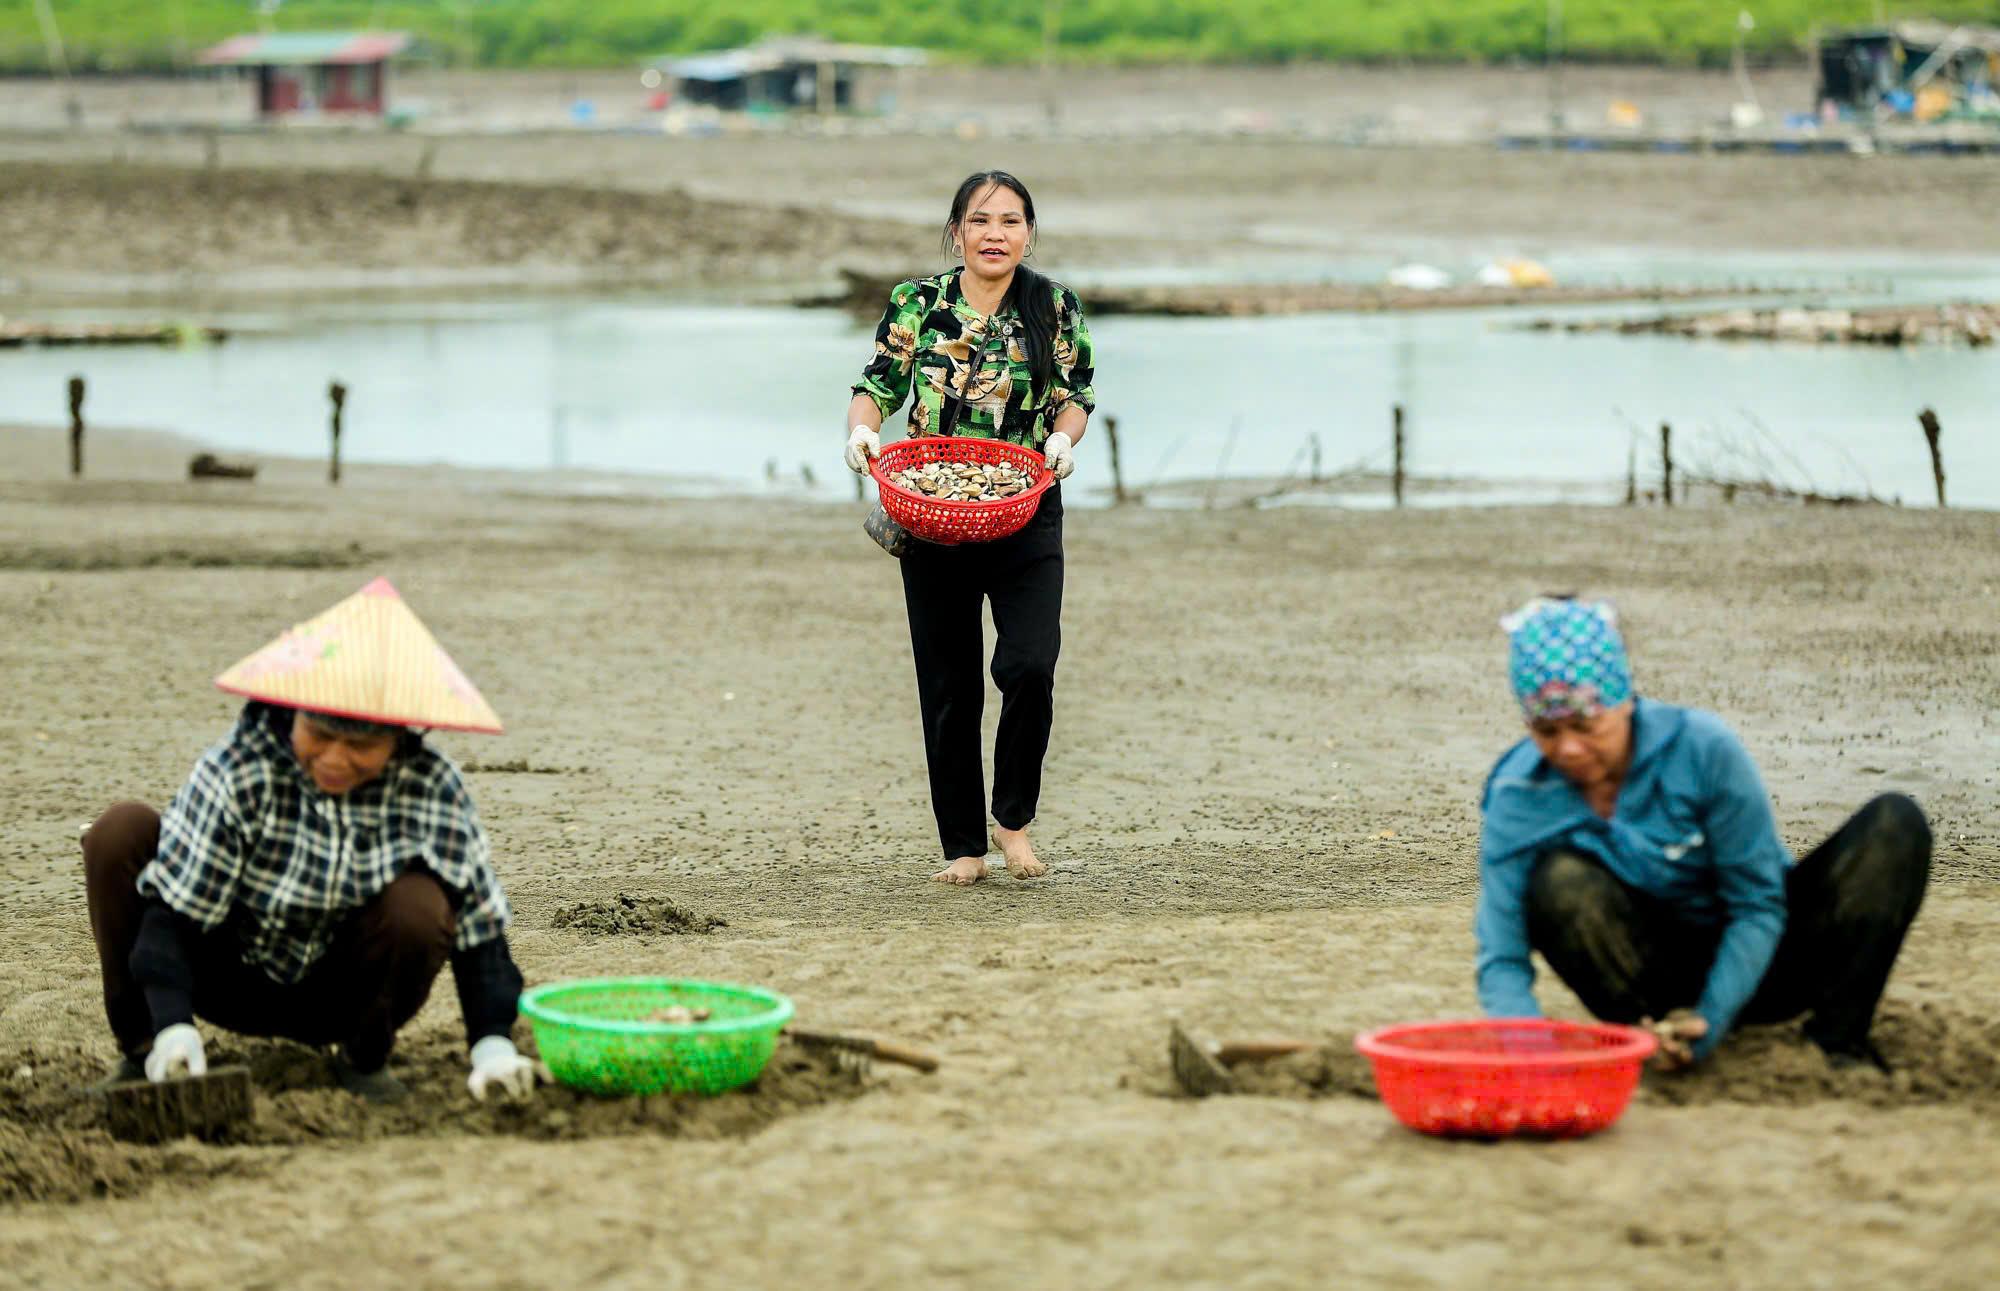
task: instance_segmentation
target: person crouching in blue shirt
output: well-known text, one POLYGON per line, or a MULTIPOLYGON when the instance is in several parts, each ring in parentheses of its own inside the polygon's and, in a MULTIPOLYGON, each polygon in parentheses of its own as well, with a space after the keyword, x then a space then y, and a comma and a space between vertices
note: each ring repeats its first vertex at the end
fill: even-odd
POLYGON ((1609 604, 1543 598, 1506 617, 1511 682, 1529 733, 1498 760, 1482 793, 1477 980, 1480 1003, 1490 1017, 1538 1016, 1530 951, 1537 951, 1594 1015, 1606 1021, 1649 1026, 1660 1036, 1662 1065, 1680 1069, 1704 1060, 1737 1023, 1774 1023, 1809 1014, 1803 1030, 1837 1068, 1865 1062, 1888 1068, 1868 1037, 1876 1006, 1928 882, 1932 835, 1920 808, 1903 794, 1877 796, 1803 860, 1794 860, 1779 838, 1766 789, 1754 764, 1732 731, 1713 713, 1634 696, 1625 649, 1609 604))

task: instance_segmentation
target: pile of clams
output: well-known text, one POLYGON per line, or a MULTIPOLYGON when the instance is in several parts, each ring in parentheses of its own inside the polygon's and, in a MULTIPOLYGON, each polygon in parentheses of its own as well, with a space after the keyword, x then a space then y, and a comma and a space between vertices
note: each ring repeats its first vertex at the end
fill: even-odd
POLYGON ((910 491, 943 500, 962 501, 995 501, 1016 495, 1031 487, 1033 480, 1028 472, 1011 464, 934 461, 919 467, 897 471, 888 477, 893 484, 910 491))

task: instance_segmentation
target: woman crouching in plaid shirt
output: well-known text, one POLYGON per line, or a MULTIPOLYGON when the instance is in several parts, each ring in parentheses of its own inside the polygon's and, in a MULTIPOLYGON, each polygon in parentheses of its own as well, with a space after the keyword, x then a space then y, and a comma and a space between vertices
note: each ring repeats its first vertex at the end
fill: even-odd
POLYGON ((206 1062, 196 1016, 234 1032, 336 1046, 332 1071, 341 1088, 376 1101, 405 1092, 386 1066, 397 1031, 419 1011, 446 960, 451 962, 470 1047, 470 1091, 526 1095, 546 1070, 517 1051, 510 1037, 522 983, 504 934, 511 915, 472 802, 457 767, 412 727, 500 731, 498 718, 384 579, 326 611, 217 678, 220 687, 251 697, 231 731, 204 754, 164 814, 136 801, 113 805, 83 835, 88 908, 101 963, 107 1014, 123 1056, 111 1081, 204 1073, 206 1062))

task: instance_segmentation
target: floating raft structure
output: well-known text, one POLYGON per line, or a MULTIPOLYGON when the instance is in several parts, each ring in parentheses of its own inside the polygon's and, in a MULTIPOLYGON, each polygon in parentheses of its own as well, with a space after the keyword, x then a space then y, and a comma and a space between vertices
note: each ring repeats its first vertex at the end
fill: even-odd
MULTIPOLYGON (((1096 286, 1079 289, 1087 316, 1127 315, 1233 317, 1331 312, 1380 312, 1425 309, 1459 309, 1631 301, 1702 300, 1716 297, 1766 294, 1764 289, 1736 284, 1712 287, 1681 287, 1602 285, 1574 286, 1495 286, 1471 283, 1432 290, 1351 282, 1293 283, 1096 286)), ((878 316, 900 278, 843 267, 843 289, 835 294, 799 299, 794 303, 803 307, 840 307, 866 317, 878 316)))
POLYGON ((1741 308, 1712 313, 1662 315, 1638 319, 1535 320, 1525 325, 1530 330, 1672 335, 1703 339, 1801 341, 1815 343, 1884 345, 1941 344, 1991 345, 2000 333, 2000 304, 1950 304, 1937 306, 1846 309, 1784 308, 1764 310, 1741 308))
POLYGON ((1897 126, 1889 123, 1872 129, 1830 127, 1826 128, 1661 132, 1631 129, 1527 131, 1502 134, 1494 141, 1501 150, 1600 151, 1710 154, 1741 153, 1776 155, 1830 155, 1965 156, 2000 155, 2000 123, 1969 121, 1927 126, 1897 126))
POLYGON ((148 344, 179 345, 226 340, 230 332, 223 328, 176 323, 121 323, 117 322, 65 323, 0 319, 0 347, 148 344))

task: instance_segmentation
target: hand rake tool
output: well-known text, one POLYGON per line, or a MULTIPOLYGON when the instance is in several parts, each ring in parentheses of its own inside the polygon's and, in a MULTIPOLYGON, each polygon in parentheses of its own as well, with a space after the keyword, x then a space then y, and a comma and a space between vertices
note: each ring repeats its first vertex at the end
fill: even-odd
POLYGON ((1214 1042, 1187 1029, 1178 1022, 1172 1022, 1169 1035, 1169 1057, 1176 1080, 1184 1091, 1195 1097, 1234 1092, 1234 1083, 1230 1068, 1240 1062, 1271 1060, 1311 1048, 1311 1041, 1293 1038, 1277 1038, 1227 1043, 1214 1042))
POLYGON ((934 1072, 940 1064, 939 1058, 928 1052, 895 1042, 875 1040, 859 1036, 802 1029, 788 1026, 782 1034, 804 1047, 857 1055, 864 1059, 877 1059, 901 1064, 926 1073, 934 1072))
POLYGON ((252 1084, 248 1066, 230 1065, 213 1069, 204 1075, 176 1078, 157 1083, 142 1079, 118 1082, 103 1089, 107 1124, 112 1137, 129 1142, 161 1143, 185 1136, 207 1138, 253 1117, 252 1084))

